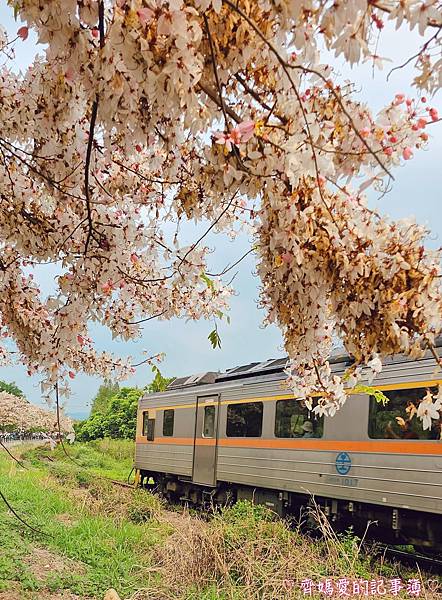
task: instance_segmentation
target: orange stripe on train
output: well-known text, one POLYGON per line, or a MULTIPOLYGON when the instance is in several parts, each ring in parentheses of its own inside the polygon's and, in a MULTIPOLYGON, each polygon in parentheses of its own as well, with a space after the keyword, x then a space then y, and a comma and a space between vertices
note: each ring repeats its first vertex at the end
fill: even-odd
MULTIPOLYGON (((223 447, 252 448, 310 450, 315 451, 333 451, 338 452, 345 451, 367 453, 408 454, 435 455, 442 455, 442 441, 432 441, 367 440, 359 441, 308 439, 262 439, 240 438, 223 438, 218 440, 218 446, 223 447)), ((140 444, 159 445, 179 445, 194 446, 194 438, 159 437, 152 442, 138 435, 136 442, 140 444)), ((200 438, 195 440, 195 444, 211 446, 216 445, 216 439, 200 438)))

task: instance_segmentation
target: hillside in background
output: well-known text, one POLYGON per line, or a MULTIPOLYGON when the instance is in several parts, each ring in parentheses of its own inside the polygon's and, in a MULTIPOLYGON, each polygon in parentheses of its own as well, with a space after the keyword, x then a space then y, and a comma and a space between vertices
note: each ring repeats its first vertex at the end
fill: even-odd
MULTIPOLYGON (((57 431, 57 420, 55 411, 50 411, 34 405, 24 398, 5 392, 0 392, 0 430, 12 427, 21 430, 30 431, 28 430, 42 429, 46 431, 57 431)), ((68 432, 73 432, 73 423, 72 419, 61 413, 60 419, 61 431, 68 432)))

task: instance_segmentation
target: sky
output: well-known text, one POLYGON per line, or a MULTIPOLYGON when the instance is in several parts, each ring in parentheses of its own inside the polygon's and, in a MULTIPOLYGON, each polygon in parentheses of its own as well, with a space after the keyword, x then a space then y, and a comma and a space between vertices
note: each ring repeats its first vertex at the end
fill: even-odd
MULTIPOLYGON (((146 324, 141 339, 131 343, 112 340, 110 333, 104 327, 92 326, 91 332, 98 348, 123 356, 129 355, 140 361, 144 349, 151 354, 165 352, 165 358, 159 368, 164 376, 181 376, 210 371, 224 370, 237 365, 284 356, 281 332, 274 326, 263 328, 264 312, 258 308, 259 286, 253 256, 249 257, 238 266, 234 284, 236 293, 231 302, 231 323, 221 322, 218 327, 221 338, 221 348, 213 350, 207 338, 214 325, 209 321, 195 322, 175 319, 169 322, 152 320, 146 324)), ((435 249, 442 245, 442 212, 440 207, 442 183, 442 122, 428 129, 431 136, 428 150, 416 152, 414 159, 394 171, 395 180, 392 191, 381 199, 372 194, 369 202, 382 213, 397 218, 413 217, 432 231, 427 246, 435 249)), ((401 64, 418 50, 421 40, 415 32, 402 31, 396 32, 387 24, 376 53, 394 60, 373 76, 371 65, 364 65, 351 69, 330 53, 326 59, 341 73, 343 79, 348 79, 356 83, 360 99, 368 103, 374 112, 391 101, 395 94, 401 92, 412 97, 416 95, 410 85, 412 78, 412 68, 408 67, 392 73, 387 82, 387 74, 392 67, 401 64)), ((101 383, 100 379, 79 374, 71 383, 72 393, 66 403, 66 412, 80 419, 87 415, 92 400, 101 383)), ((250 240, 245 234, 233 241, 221 235, 211 237, 210 244, 214 249, 212 268, 220 267, 239 258, 250 247, 250 240)), ((25 367, 17 365, 0 368, 0 380, 15 381, 33 403, 45 406, 45 401, 41 398, 39 377, 27 377, 25 367)), ((31 62, 36 51, 35 37, 31 34, 27 41, 18 47, 15 68, 24 68, 31 62)), ((124 385, 144 387, 154 378, 149 366, 143 366, 124 385)), ((21 25, 14 22, 11 10, 0 0, 0 22, 8 31, 15 32, 21 25)), ((38 275, 46 294, 53 288, 55 271, 52 266, 46 266, 38 275)), ((441 94, 430 102, 441 111, 441 94)))

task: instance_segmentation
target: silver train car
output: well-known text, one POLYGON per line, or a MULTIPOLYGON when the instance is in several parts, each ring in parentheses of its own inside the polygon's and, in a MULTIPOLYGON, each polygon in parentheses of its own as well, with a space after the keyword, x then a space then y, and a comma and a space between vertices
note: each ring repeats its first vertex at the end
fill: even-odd
MULTIPOLYGON (((419 360, 396 357, 386 362, 382 372, 372 384, 390 399, 385 406, 367 394, 349 391, 349 398, 343 408, 333 417, 316 417, 303 402, 294 398, 284 386, 286 358, 232 368, 224 373, 209 373, 175 380, 165 392, 146 395, 140 399, 138 408, 135 467, 139 484, 159 491, 172 501, 183 500, 193 504, 218 503, 246 499, 265 504, 280 515, 299 515, 302 508, 317 503, 339 528, 352 527, 363 535, 369 521, 372 536, 389 543, 409 543, 442 551, 442 459, 441 422, 433 421, 431 429, 424 430, 420 420, 410 418, 413 407, 430 390, 435 393, 442 380, 436 372, 434 358, 429 355, 419 360)), ((332 356, 332 368, 337 373, 343 373, 350 364, 348 356, 332 356)))

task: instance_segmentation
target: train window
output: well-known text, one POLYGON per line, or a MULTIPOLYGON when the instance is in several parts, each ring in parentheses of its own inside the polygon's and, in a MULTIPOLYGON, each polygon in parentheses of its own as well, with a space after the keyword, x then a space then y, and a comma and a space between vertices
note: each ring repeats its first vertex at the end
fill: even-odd
POLYGON ((174 424, 174 409, 166 409, 168 410, 164 410, 163 417, 163 436, 173 436, 174 424))
POLYGON ((155 419, 147 419, 146 435, 146 439, 149 441, 154 441, 155 421, 155 419))
POLYGON ((263 402, 254 402, 252 403, 230 404, 227 408, 227 420, 226 435, 229 437, 260 437, 262 432, 263 410, 263 402))
POLYGON ((323 434, 323 430, 324 416, 319 417, 307 408, 304 401, 295 399, 281 400, 276 402, 275 429, 275 437, 286 438, 321 438, 323 434))
POLYGON ((149 415, 148 411, 144 411, 143 413, 142 430, 142 435, 145 436, 147 435, 147 431, 148 425, 149 415))
POLYGON ((202 436, 205 438, 211 438, 215 437, 215 417, 216 415, 215 406, 206 406, 204 409, 204 416, 203 431, 202 436))
POLYGON ((149 418, 149 412, 144 410, 143 414, 142 431, 142 435, 145 436, 148 441, 153 441, 154 437, 155 419, 151 418, 149 418))
POLYGON ((432 420, 431 428, 424 430, 422 421, 416 417, 415 413, 421 401, 429 391, 433 394, 437 394, 437 387, 431 388, 420 388, 385 391, 384 394, 389 398, 389 402, 384 405, 377 402, 374 396, 370 396, 368 436, 373 439, 393 439, 410 440, 414 439, 427 440, 436 440, 441 439, 442 420, 432 420))

